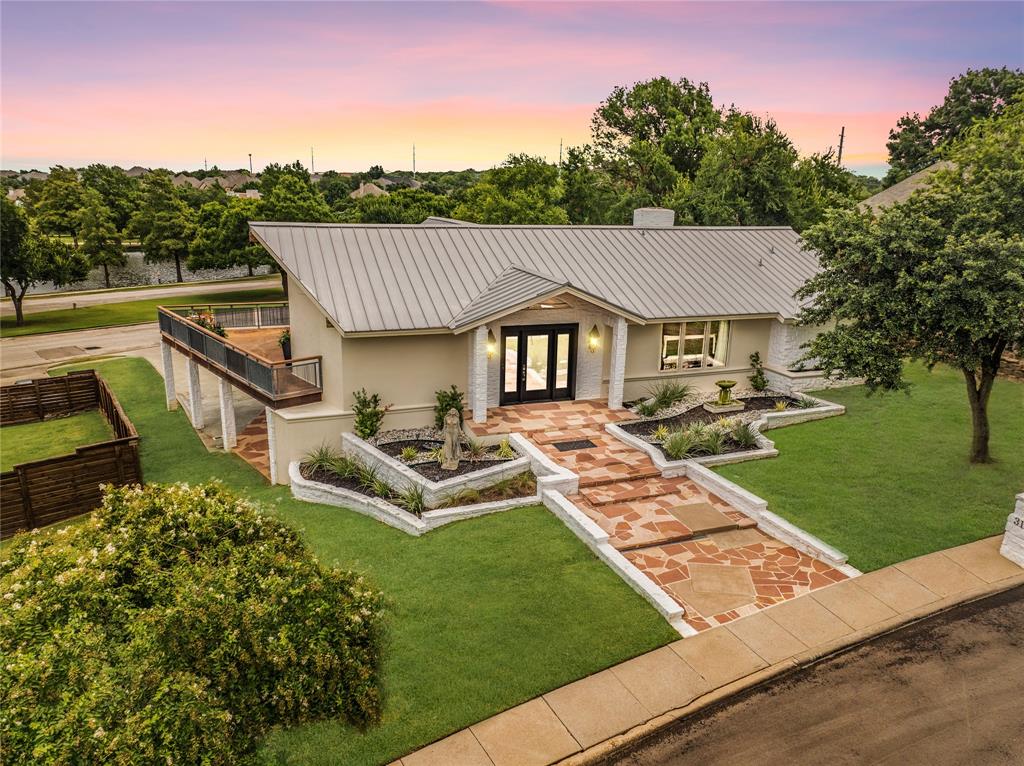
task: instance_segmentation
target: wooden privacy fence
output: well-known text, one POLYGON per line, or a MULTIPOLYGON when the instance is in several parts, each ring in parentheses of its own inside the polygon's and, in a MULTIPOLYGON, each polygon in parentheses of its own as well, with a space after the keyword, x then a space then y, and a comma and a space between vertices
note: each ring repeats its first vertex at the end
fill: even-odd
POLYGON ((30 384, 5 386, 0 389, 0 410, 3 424, 22 423, 98 408, 114 430, 115 439, 76 448, 74 453, 18 465, 8 472, 0 474, 0 537, 7 537, 17 531, 43 526, 83 514, 100 506, 102 499, 101 484, 125 485, 143 482, 139 453, 139 435, 109 387, 92 369, 62 377, 35 380, 30 384), (92 390, 92 406, 84 406, 92 390), (25 395, 24 391, 35 391, 34 396, 25 395), (35 417, 27 417, 34 406, 35 417), (57 409, 62 400, 66 409, 57 409), (8 412, 13 413, 11 422, 7 420, 8 412))

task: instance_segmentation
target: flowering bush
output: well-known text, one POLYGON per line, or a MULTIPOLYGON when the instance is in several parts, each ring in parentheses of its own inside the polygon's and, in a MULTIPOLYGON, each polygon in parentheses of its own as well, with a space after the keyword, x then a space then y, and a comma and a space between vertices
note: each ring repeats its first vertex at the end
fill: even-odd
POLYGON ((188 315, 188 319, 194 323, 222 337, 227 337, 227 332, 219 322, 217 322, 213 314, 206 312, 196 312, 188 315))
POLYGON ((295 532, 216 484, 108 488, 102 508, 81 526, 16 537, 0 567, 0 654, 4 667, 0 677, 0 734, 9 763, 230 764, 251 760, 260 736, 270 727, 341 716, 360 727, 379 720, 382 599, 356 575, 320 566, 295 532))

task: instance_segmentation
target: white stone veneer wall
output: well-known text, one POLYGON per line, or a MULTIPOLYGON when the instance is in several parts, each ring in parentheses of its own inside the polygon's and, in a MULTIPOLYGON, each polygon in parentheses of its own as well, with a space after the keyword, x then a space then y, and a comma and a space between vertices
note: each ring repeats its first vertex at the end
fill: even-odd
MULTIPOLYGON (((773 322, 770 332, 767 358, 762 360, 765 365, 780 370, 786 370, 795 365, 807 350, 800 347, 816 337, 822 328, 814 326, 806 326, 777 322, 773 322)), ((814 365, 805 364, 809 367, 814 365)))
POLYGON ((502 328, 508 326, 544 325, 551 324, 578 324, 576 363, 576 399, 600 399, 603 393, 604 361, 604 349, 611 341, 611 325, 617 317, 571 295, 562 295, 558 299, 570 304, 568 308, 539 309, 529 308, 504 317, 487 325, 497 341, 498 349, 492 358, 487 360, 487 385, 488 389, 487 406, 498 407, 500 400, 500 367, 502 360, 501 337, 502 328), (602 347, 593 353, 587 349, 587 335, 595 324, 602 334, 602 347))
POLYGON ((1003 540, 1000 550, 1001 555, 1024 568, 1024 492, 1016 496, 1015 510, 1008 517, 1003 540))

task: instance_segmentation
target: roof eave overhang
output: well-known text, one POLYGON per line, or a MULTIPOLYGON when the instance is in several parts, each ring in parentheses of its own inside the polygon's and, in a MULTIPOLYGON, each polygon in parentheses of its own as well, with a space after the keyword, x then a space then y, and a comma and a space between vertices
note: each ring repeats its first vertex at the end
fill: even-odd
POLYGON ((609 303, 583 291, 567 285, 561 285, 556 288, 531 297, 514 305, 503 308, 486 316, 463 323, 450 325, 450 329, 457 335, 471 330, 527 308, 539 302, 564 294, 569 294, 636 324, 646 324, 647 320, 622 308, 609 303))

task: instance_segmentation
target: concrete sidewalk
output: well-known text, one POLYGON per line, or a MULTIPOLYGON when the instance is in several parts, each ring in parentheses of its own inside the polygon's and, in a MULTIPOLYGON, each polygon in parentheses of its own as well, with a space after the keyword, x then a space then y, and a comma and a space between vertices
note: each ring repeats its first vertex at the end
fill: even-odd
POLYGON ((623 743, 749 687, 887 631, 949 607, 1024 583, 1024 570, 998 554, 1001 535, 906 561, 808 594, 721 627, 679 641, 553 691, 483 721, 394 762, 403 766, 542 766, 560 762, 582 764, 607 753, 623 743))

